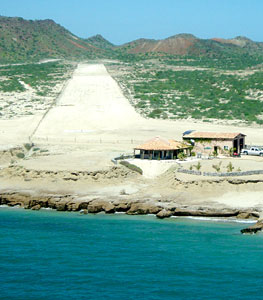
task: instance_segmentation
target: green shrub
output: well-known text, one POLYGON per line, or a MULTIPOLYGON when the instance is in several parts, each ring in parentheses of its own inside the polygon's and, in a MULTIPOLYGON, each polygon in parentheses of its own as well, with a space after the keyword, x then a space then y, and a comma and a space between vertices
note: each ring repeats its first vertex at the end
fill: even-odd
POLYGON ((217 165, 212 165, 213 168, 218 172, 220 172, 221 168, 221 166, 222 162, 221 162, 217 165))
POLYGON ((198 172, 201 168, 201 164, 200 161, 196 164, 198 165, 194 165, 194 166, 198 172))
POLYGON ((42 149, 41 148, 40 153, 44 153, 49 151, 46 149, 42 149))
POLYGON ((182 152, 181 151, 178 155, 178 159, 181 161, 183 161, 186 157, 186 155, 182 152))
POLYGON ((218 152, 217 151, 213 151, 213 156, 216 157, 218 156, 218 152))
POLYGON ((16 154, 17 157, 21 159, 22 159, 26 156, 25 155, 23 152, 20 152, 16 154))
POLYGON ((31 144, 29 143, 25 143, 24 146, 24 147, 28 152, 33 146, 32 142, 31 144))
POLYGON ((228 151, 229 156, 233 156, 234 150, 233 148, 230 148, 228 151))
POLYGON ((128 163, 130 162, 125 161, 121 161, 120 164, 126 167, 131 170, 136 172, 142 175, 143 173, 142 169, 137 166, 133 164, 128 163))
POLYGON ((230 161, 229 164, 227 166, 227 172, 232 172, 234 169, 234 167, 232 163, 230 161))

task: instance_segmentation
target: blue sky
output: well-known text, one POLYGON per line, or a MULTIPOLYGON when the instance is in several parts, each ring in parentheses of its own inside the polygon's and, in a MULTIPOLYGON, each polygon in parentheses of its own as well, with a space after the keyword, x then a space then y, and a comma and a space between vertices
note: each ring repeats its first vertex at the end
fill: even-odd
POLYGON ((17 16, 32 20, 39 19, 52 19, 78 36, 85 38, 99 33, 115 44, 121 44, 141 37, 159 39, 180 33, 191 33, 201 38, 209 38, 216 37, 231 38, 239 35, 246 36, 256 41, 263 41, 263 0, 128 0, 42 0, 0 0, 0 15, 7 16, 17 16))

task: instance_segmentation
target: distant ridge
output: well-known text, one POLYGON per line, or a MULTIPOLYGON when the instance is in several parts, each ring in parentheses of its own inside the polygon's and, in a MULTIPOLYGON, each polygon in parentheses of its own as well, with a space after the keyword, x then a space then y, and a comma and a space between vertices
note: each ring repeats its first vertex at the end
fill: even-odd
POLYGON ((153 54, 183 56, 204 56, 216 58, 220 58, 231 57, 237 55, 263 55, 263 43, 259 42, 255 42, 245 37, 240 36, 230 39, 217 38, 207 39, 201 39, 191 34, 187 33, 174 35, 167 38, 158 40, 142 38, 124 44, 120 46, 116 46, 99 34, 85 39, 75 35, 60 25, 49 19, 45 20, 28 20, 18 17, 8 17, 0 16, 0 63, 25 61, 30 60, 38 60, 44 58, 59 58, 82 59, 99 57, 116 58, 122 58, 128 55, 138 56, 153 54))
POLYGON ((237 37, 233 39, 223 39, 219 38, 207 39, 200 39, 191 34, 178 34, 161 40, 139 39, 125 44, 119 47, 119 49, 122 49, 128 53, 136 54, 143 53, 165 53, 175 55, 189 55, 198 56, 202 55, 211 56, 219 56, 223 54, 240 53, 244 53, 249 52, 251 54, 257 53, 263 55, 263 43, 259 42, 255 42, 245 37, 237 37))

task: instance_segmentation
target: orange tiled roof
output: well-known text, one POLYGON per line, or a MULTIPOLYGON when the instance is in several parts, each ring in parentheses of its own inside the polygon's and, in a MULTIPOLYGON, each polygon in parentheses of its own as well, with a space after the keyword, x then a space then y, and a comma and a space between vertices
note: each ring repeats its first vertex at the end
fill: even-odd
POLYGON ((196 138, 213 139, 233 139, 240 135, 245 136, 244 134, 240 133, 225 133, 207 132, 190 132, 192 133, 183 136, 183 138, 196 138))
POLYGON ((152 139, 151 139, 140 145, 135 148, 137 150, 175 150, 188 148, 189 146, 183 143, 179 142, 175 140, 169 139, 170 140, 166 139, 160 137, 156 137, 152 139))

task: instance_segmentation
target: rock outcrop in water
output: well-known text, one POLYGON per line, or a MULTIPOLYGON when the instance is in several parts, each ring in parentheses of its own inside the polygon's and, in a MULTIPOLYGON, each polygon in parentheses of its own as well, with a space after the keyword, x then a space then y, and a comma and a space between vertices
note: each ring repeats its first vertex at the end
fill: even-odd
POLYGON ((95 213, 104 212, 109 214, 110 213, 115 213, 115 206, 111 203, 107 201, 99 200, 95 200, 89 203, 87 208, 89 213, 95 213))
POLYGON ((223 218, 230 217, 236 217, 239 213, 239 211, 237 210, 230 210, 224 209, 220 210, 210 209, 208 208, 196 210, 182 209, 178 208, 174 211, 173 215, 176 216, 186 216, 205 217, 225 217, 223 218))
POLYGON ((162 219, 171 217, 173 214, 173 212, 169 210, 163 209, 157 213, 156 216, 158 218, 162 219))
POLYGON ((258 232, 263 230, 263 219, 259 220, 257 220, 259 221, 255 224, 246 228, 241 230, 241 233, 244 234, 254 234, 258 232))
POLYGON ((129 210, 128 209, 127 214, 132 215, 140 215, 151 214, 157 214, 162 208, 157 206, 153 204, 147 203, 133 203, 135 204, 131 204, 131 206, 129 210))

